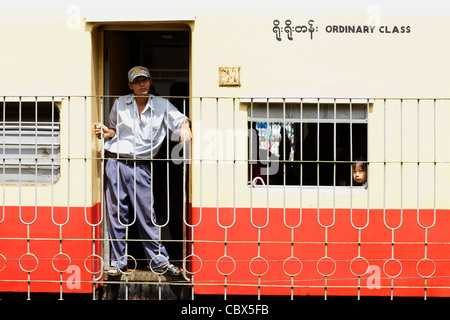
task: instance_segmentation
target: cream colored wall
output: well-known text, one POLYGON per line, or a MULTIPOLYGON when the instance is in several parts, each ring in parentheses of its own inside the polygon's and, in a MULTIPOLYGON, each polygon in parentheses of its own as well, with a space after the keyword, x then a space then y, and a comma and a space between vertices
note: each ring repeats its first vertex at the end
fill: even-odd
POLYGON ((55 102, 60 112, 60 178, 52 185, 29 185, 5 185, 5 199, 4 204, 10 206, 74 206, 89 207, 99 201, 98 187, 100 178, 97 157, 98 142, 94 137, 91 122, 91 109, 95 101, 89 97, 73 97, 69 98, 63 98, 61 102, 55 102))
MULTIPOLYGON (((241 6, 237 3, 201 6, 195 1, 188 6, 181 1, 176 10, 168 4, 153 7, 147 18, 123 5, 112 4, 104 11, 101 4, 74 0, 74 5, 53 7, 47 2, 32 5, 41 9, 34 12, 32 7, 22 15, 17 11, 10 15, 6 9, 1 12, 0 38, 3 43, 0 62, 0 95, 81 96, 101 93, 101 33, 96 27, 106 24, 124 25, 149 28, 145 19, 158 20, 158 15, 170 18, 173 11, 177 17, 192 16, 191 75, 191 96, 196 97, 361 97, 376 98, 369 119, 370 191, 336 191, 324 189, 318 194, 316 189, 303 188, 305 207, 324 206, 348 207, 351 194, 352 206, 365 207, 368 195, 371 208, 383 206, 383 143, 378 127, 383 124, 382 98, 436 98, 448 96, 450 65, 448 61, 450 46, 444 37, 449 25, 448 15, 437 8, 422 11, 417 5, 410 5, 402 11, 386 2, 368 13, 371 3, 336 7, 331 1, 325 6, 288 3, 291 7, 265 4, 257 11, 250 5, 241 6), (383 26, 410 25, 411 34, 332 34, 325 31, 326 25, 365 25, 372 17, 383 26), (310 40, 309 34, 295 34, 291 42, 282 33, 282 41, 277 41, 272 30, 274 19, 279 19, 282 27, 287 18, 295 25, 306 25, 311 18, 318 29, 310 40), (241 85, 237 87, 220 87, 218 69, 224 66, 241 67, 241 85), (84 22, 99 13, 108 19, 89 24, 84 22)), ((267 198, 270 206, 298 207, 300 189, 295 187, 271 189, 268 198, 266 190, 252 190, 247 188, 246 138, 230 138, 233 120, 237 131, 247 131, 246 106, 228 101, 219 107, 219 136, 223 136, 224 150, 235 144, 236 153, 220 155, 228 164, 222 163, 217 173, 215 161, 207 162, 215 157, 216 108, 215 101, 203 102, 202 111, 197 99, 190 110, 194 133, 193 156, 195 160, 203 159, 201 184, 194 178, 191 182, 191 201, 194 206, 215 206, 218 200, 220 206, 267 206, 267 198), (219 199, 216 192, 219 185, 219 199)), ((70 138, 64 123, 70 117, 66 98, 61 105, 62 177, 54 186, 56 204, 84 205, 84 179, 80 179, 87 163, 87 203, 96 203, 99 199, 98 187, 100 168, 94 160, 84 160, 86 144, 88 158, 96 159, 99 145, 92 134, 92 127, 99 115, 97 102, 90 101, 87 113, 79 112, 83 107, 81 101, 72 100, 70 109, 71 129, 70 138), (70 180, 66 159, 70 155, 70 180), (70 139, 70 154, 64 143, 70 139)), ((417 204, 416 150, 414 107, 409 102, 404 105, 403 161, 413 161, 403 164, 403 208, 414 208, 417 204)), ((437 203, 437 207, 448 208, 449 152, 445 144, 450 136, 445 120, 449 118, 447 103, 441 102, 437 105, 437 203)), ((399 162, 398 106, 393 102, 388 108, 387 134, 386 159, 399 162)), ((397 164, 389 163, 386 167, 387 177, 386 206, 397 208, 400 204, 394 192, 399 189, 397 164)), ((420 163, 420 197, 419 206, 432 207, 430 163, 420 163)), ((429 161, 431 143, 429 113, 424 111, 420 134, 420 161, 429 161)), ((22 204, 35 205, 34 188, 22 186, 22 204)), ((7 204, 17 204, 18 187, 7 187, 7 204)), ((200 174, 200 164, 193 162, 191 178, 200 174)), ((38 205, 49 205, 49 200, 39 196, 38 205)), ((38 189, 44 193, 49 186, 38 189)))
POLYGON ((420 102, 419 143, 417 139, 417 101, 403 101, 403 130, 400 134, 400 100, 388 100, 386 115, 386 145, 384 141, 384 101, 376 98, 435 98, 448 96, 450 66, 446 58, 450 53, 450 46, 443 41, 442 32, 450 26, 446 15, 396 15, 384 12, 381 17, 382 26, 410 26, 411 33, 399 34, 334 34, 323 31, 326 25, 365 25, 368 15, 338 15, 298 13, 286 11, 281 15, 264 13, 258 16, 224 15, 197 17, 193 34, 193 69, 192 96, 197 97, 360 97, 375 98, 369 117, 369 138, 370 184, 368 189, 320 187, 319 191, 313 187, 277 187, 252 189, 247 187, 247 167, 245 161, 245 142, 238 151, 237 161, 224 157, 219 166, 211 158, 217 151, 215 142, 217 135, 226 142, 219 144, 217 155, 223 154, 227 144, 233 143, 233 138, 225 141, 234 119, 237 130, 247 130, 247 109, 237 106, 233 109, 225 103, 219 107, 219 132, 216 133, 216 105, 213 101, 194 104, 192 114, 194 119, 202 118, 201 125, 194 123, 194 159, 203 159, 192 165, 193 177, 202 172, 202 180, 192 180, 192 206, 199 206, 250 207, 298 207, 301 201, 303 207, 370 208, 450 208, 448 197, 450 173, 448 163, 450 159, 445 143, 450 137, 450 132, 446 123, 450 110, 447 101, 438 101, 436 109, 437 128, 436 153, 436 189, 434 175, 433 101, 420 102), (294 40, 290 41, 282 33, 282 41, 276 41, 272 21, 278 18, 283 26, 285 19, 291 19, 294 25, 307 23, 311 17, 319 29, 312 37, 294 34, 294 40), (225 66, 241 68, 241 87, 219 87, 218 69, 225 66))
POLYGON ((310 15, 306 12, 299 13, 286 11, 281 15, 275 13, 255 16, 235 15, 201 16, 197 17, 193 34, 193 96, 290 96, 333 97, 445 97, 450 83, 448 76, 450 65, 446 61, 450 53, 450 47, 444 40, 443 31, 449 28, 448 16, 392 16, 388 13, 382 14, 382 26, 410 26, 412 32, 401 34, 332 34, 325 31, 327 25, 365 25, 369 15, 364 14, 351 16, 310 15), (284 26, 285 19, 290 19, 293 25, 307 25, 309 19, 314 19, 314 25, 320 29, 313 34, 313 40, 306 34, 294 34, 294 41, 287 40, 286 34, 282 32, 282 41, 276 41, 272 28, 274 19, 280 19, 280 26, 284 26), (220 66, 241 66, 241 86, 237 88, 218 87, 218 70, 220 66))
POLYGON ((37 206, 91 206, 97 201, 93 201, 94 187, 91 182, 94 176, 91 158, 94 154, 92 139, 92 105, 89 99, 85 110, 84 98, 70 98, 70 108, 67 96, 91 96, 93 86, 91 34, 86 28, 82 18, 73 20, 73 13, 65 11, 68 7, 64 6, 56 15, 49 6, 48 12, 43 8, 36 10, 25 5, 21 9, 8 11, 6 5, 2 13, 2 19, 0 25, 0 39, 4 45, 2 45, 0 64, 0 96, 56 96, 58 101, 62 96, 62 102, 57 104, 60 110, 61 176, 54 185, 24 186, 6 186, 5 191, 5 205, 37 206))
POLYGON ((449 209, 450 151, 446 144, 450 139, 450 128, 447 123, 450 116, 450 99, 428 100, 375 99, 369 110, 368 131, 369 188, 331 187, 314 187, 278 186, 250 188, 247 183, 247 111, 248 103, 242 103, 237 99, 204 99, 200 100, 194 99, 193 108, 197 115, 193 123, 193 130, 192 176, 200 178, 192 180, 191 199, 193 206, 207 207, 211 206, 232 207, 282 207, 295 208, 301 206, 305 208, 325 207, 348 208, 414 209, 418 208, 435 209, 449 209))
POLYGON ((450 129, 448 125, 448 120, 450 116, 450 101, 446 100, 418 100, 376 100, 370 113, 369 122, 369 159, 370 163, 369 174, 370 183, 369 188, 371 206, 381 208, 396 208, 413 209, 418 208, 441 209, 450 207, 449 197, 450 191, 448 183, 450 176, 449 166, 450 154, 447 142, 450 138, 450 129))
MULTIPOLYGON (((447 75, 450 67, 446 62, 450 48, 442 36, 448 28, 448 16, 437 5, 433 11, 427 6, 423 10, 416 4, 410 3, 403 11, 388 2, 375 7, 380 11, 379 16, 372 12, 369 2, 354 5, 332 7, 333 1, 327 1, 328 6, 287 3, 285 8, 278 5, 261 4, 261 11, 255 11, 253 6, 233 2, 207 6, 194 1, 188 5, 173 7, 169 4, 151 8, 148 19, 155 23, 159 14, 169 20, 171 14, 178 18, 184 7, 188 8, 185 15, 195 19, 192 35, 192 96, 258 96, 277 95, 281 96, 380 97, 438 97, 445 96, 449 83, 447 75), (375 19, 382 26, 411 26, 411 32, 403 34, 332 34, 325 31, 327 25, 365 25, 375 19), (283 41, 276 41, 272 29, 274 19, 280 19, 280 26, 284 26, 284 21, 290 19, 293 25, 307 25, 311 18, 318 29, 310 41, 309 34, 294 34, 294 40, 290 41, 282 34, 283 41), (241 66, 241 88, 218 87, 218 66, 241 66)), ((2 24, 0 34, 3 44, 0 65, 2 72, 0 83, 3 95, 88 95, 92 93, 92 80, 98 70, 92 70, 92 28, 84 22, 100 13, 106 24, 148 25, 142 16, 125 5, 110 4, 107 11, 101 10, 109 2, 74 1, 74 5, 52 4, 43 0, 41 4, 32 1, 33 7, 18 9, 11 14, 6 6, 1 14, 2 24), (21 85, 22 75, 27 75, 27 84, 21 85), (34 6, 41 9, 34 12, 34 6)))
POLYGON ((3 43, 0 62, 1 75, 0 80, 1 95, 57 96, 78 95, 91 95, 91 39, 90 32, 86 31, 82 23, 79 29, 69 29, 66 24, 66 19, 64 15, 60 17, 47 19, 38 17, 32 20, 26 19, 18 21, 2 20, 0 31, 0 38, 3 43))

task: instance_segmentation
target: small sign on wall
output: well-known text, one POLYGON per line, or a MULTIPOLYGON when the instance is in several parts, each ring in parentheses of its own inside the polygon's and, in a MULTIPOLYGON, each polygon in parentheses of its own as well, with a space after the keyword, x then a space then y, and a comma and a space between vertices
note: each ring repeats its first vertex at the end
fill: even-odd
POLYGON ((240 86, 240 67, 219 67, 219 86, 225 86, 223 87, 230 86, 240 86))

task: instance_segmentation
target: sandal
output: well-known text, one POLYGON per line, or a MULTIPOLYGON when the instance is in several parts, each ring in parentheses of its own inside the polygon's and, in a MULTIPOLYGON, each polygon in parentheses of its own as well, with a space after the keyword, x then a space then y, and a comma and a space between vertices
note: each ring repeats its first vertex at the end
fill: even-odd
POLYGON ((107 274, 110 276, 120 276, 122 273, 124 271, 128 268, 126 267, 120 268, 117 266, 112 266, 107 270, 107 274))
POLYGON ((163 274, 167 272, 168 274, 176 276, 181 275, 183 271, 184 270, 172 264, 168 264, 168 265, 158 268, 153 269, 154 272, 158 274, 163 274))

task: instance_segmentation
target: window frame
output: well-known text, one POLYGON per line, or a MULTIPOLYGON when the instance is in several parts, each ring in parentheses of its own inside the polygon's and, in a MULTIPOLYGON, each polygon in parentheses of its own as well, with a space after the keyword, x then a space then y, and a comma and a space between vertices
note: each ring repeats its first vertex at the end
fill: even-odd
POLYGON ((7 185, 54 185, 61 176, 61 145, 60 141, 61 133, 61 106, 62 98, 50 97, 3 97, 0 101, 0 120, 2 127, 0 134, 2 141, 0 148, 0 184, 7 185), (13 115, 7 115, 7 108, 17 108, 18 118, 13 115), (43 113, 39 113, 39 108, 46 108, 43 113), (23 109, 31 114, 22 114, 23 109))
MULTIPOLYGON (((280 188, 303 188, 315 190, 318 188, 326 192, 326 189, 334 190, 338 188, 358 190, 362 190, 367 189, 367 186, 360 186, 353 181, 351 167, 349 173, 350 177, 350 181, 349 185, 337 185, 336 180, 336 165, 340 163, 347 163, 350 165, 356 161, 355 154, 352 147, 354 143, 353 130, 353 125, 361 124, 367 126, 363 130, 366 134, 366 156, 363 162, 367 163, 367 170, 369 162, 368 152, 369 115, 371 107, 374 103, 374 99, 368 98, 281 98, 246 98, 241 100, 247 107, 247 125, 249 129, 248 152, 247 158, 249 162, 247 172, 248 176, 248 186, 258 189, 258 188, 265 189, 269 187, 280 188), (252 176, 251 164, 261 159, 255 159, 252 155, 254 148, 251 141, 250 135, 252 134, 251 130, 256 130, 256 122, 278 123, 282 124, 282 135, 285 136, 286 128, 286 124, 291 123, 298 123, 300 126, 300 160, 295 160, 301 164, 310 163, 333 163, 333 180, 332 184, 321 184, 316 174, 317 184, 305 184, 301 181, 297 184, 286 184, 286 174, 285 167, 289 160, 278 160, 267 158, 265 160, 276 161, 284 166, 278 169, 283 171, 282 175, 283 179, 282 183, 272 184, 269 182, 262 185, 253 183, 256 177, 252 176), (319 135, 316 140, 317 150, 317 160, 311 161, 304 160, 303 155, 303 128, 304 124, 317 124, 318 131, 321 124, 333 124, 333 160, 321 160, 319 156, 320 140, 319 135), (337 137, 336 128, 338 124, 348 124, 350 133, 350 160, 340 161, 336 160, 336 143, 337 137), (269 116, 270 112, 270 106, 275 104, 282 105, 282 117, 274 118, 269 116), (332 118, 328 117, 321 117, 321 106, 326 105, 333 105, 333 111, 332 118), (316 105, 316 117, 304 117, 305 105, 316 105), (288 117, 286 109, 288 105, 295 105, 300 111, 300 117, 292 117, 292 112, 288 117), (349 116, 347 119, 337 117, 337 110, 339 106, 342 110, 342 105, 348 105, 347 112, 349 116), (266 117, 255 116, 255 107, 257 108, 263 105, 266 110, 266 117), (358 108, 362 111, 363 117, 357 118, 354 113, 358 108)), ((303 179, 302 173, 300 173, 299 181, 303 179)), ((319 168, 317 173, 320 175, 319 168)))

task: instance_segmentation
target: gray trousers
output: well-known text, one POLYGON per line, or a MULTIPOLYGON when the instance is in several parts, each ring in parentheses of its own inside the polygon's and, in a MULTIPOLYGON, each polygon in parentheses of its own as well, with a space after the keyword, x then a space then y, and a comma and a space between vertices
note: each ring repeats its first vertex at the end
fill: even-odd
POLYGON ((112 159, 107 159, 105 167, 105 188, 107 208, 109 217, 109 228, 111 243, 111 265, 122 268, 127 265, 127 258, 125 250, 126 227, 132 224, 137 223, 138 230, 148 263, 153 268, 160 267, 168 263, 169 256, 164 246, 158 241, 160 233, 159 227, 154 225, 156 219, 153 207, 153 195, 151 187, 151 174, 149 166, 145 164, 136 164, 135 170, 132 164, 128 164, 112 159))

